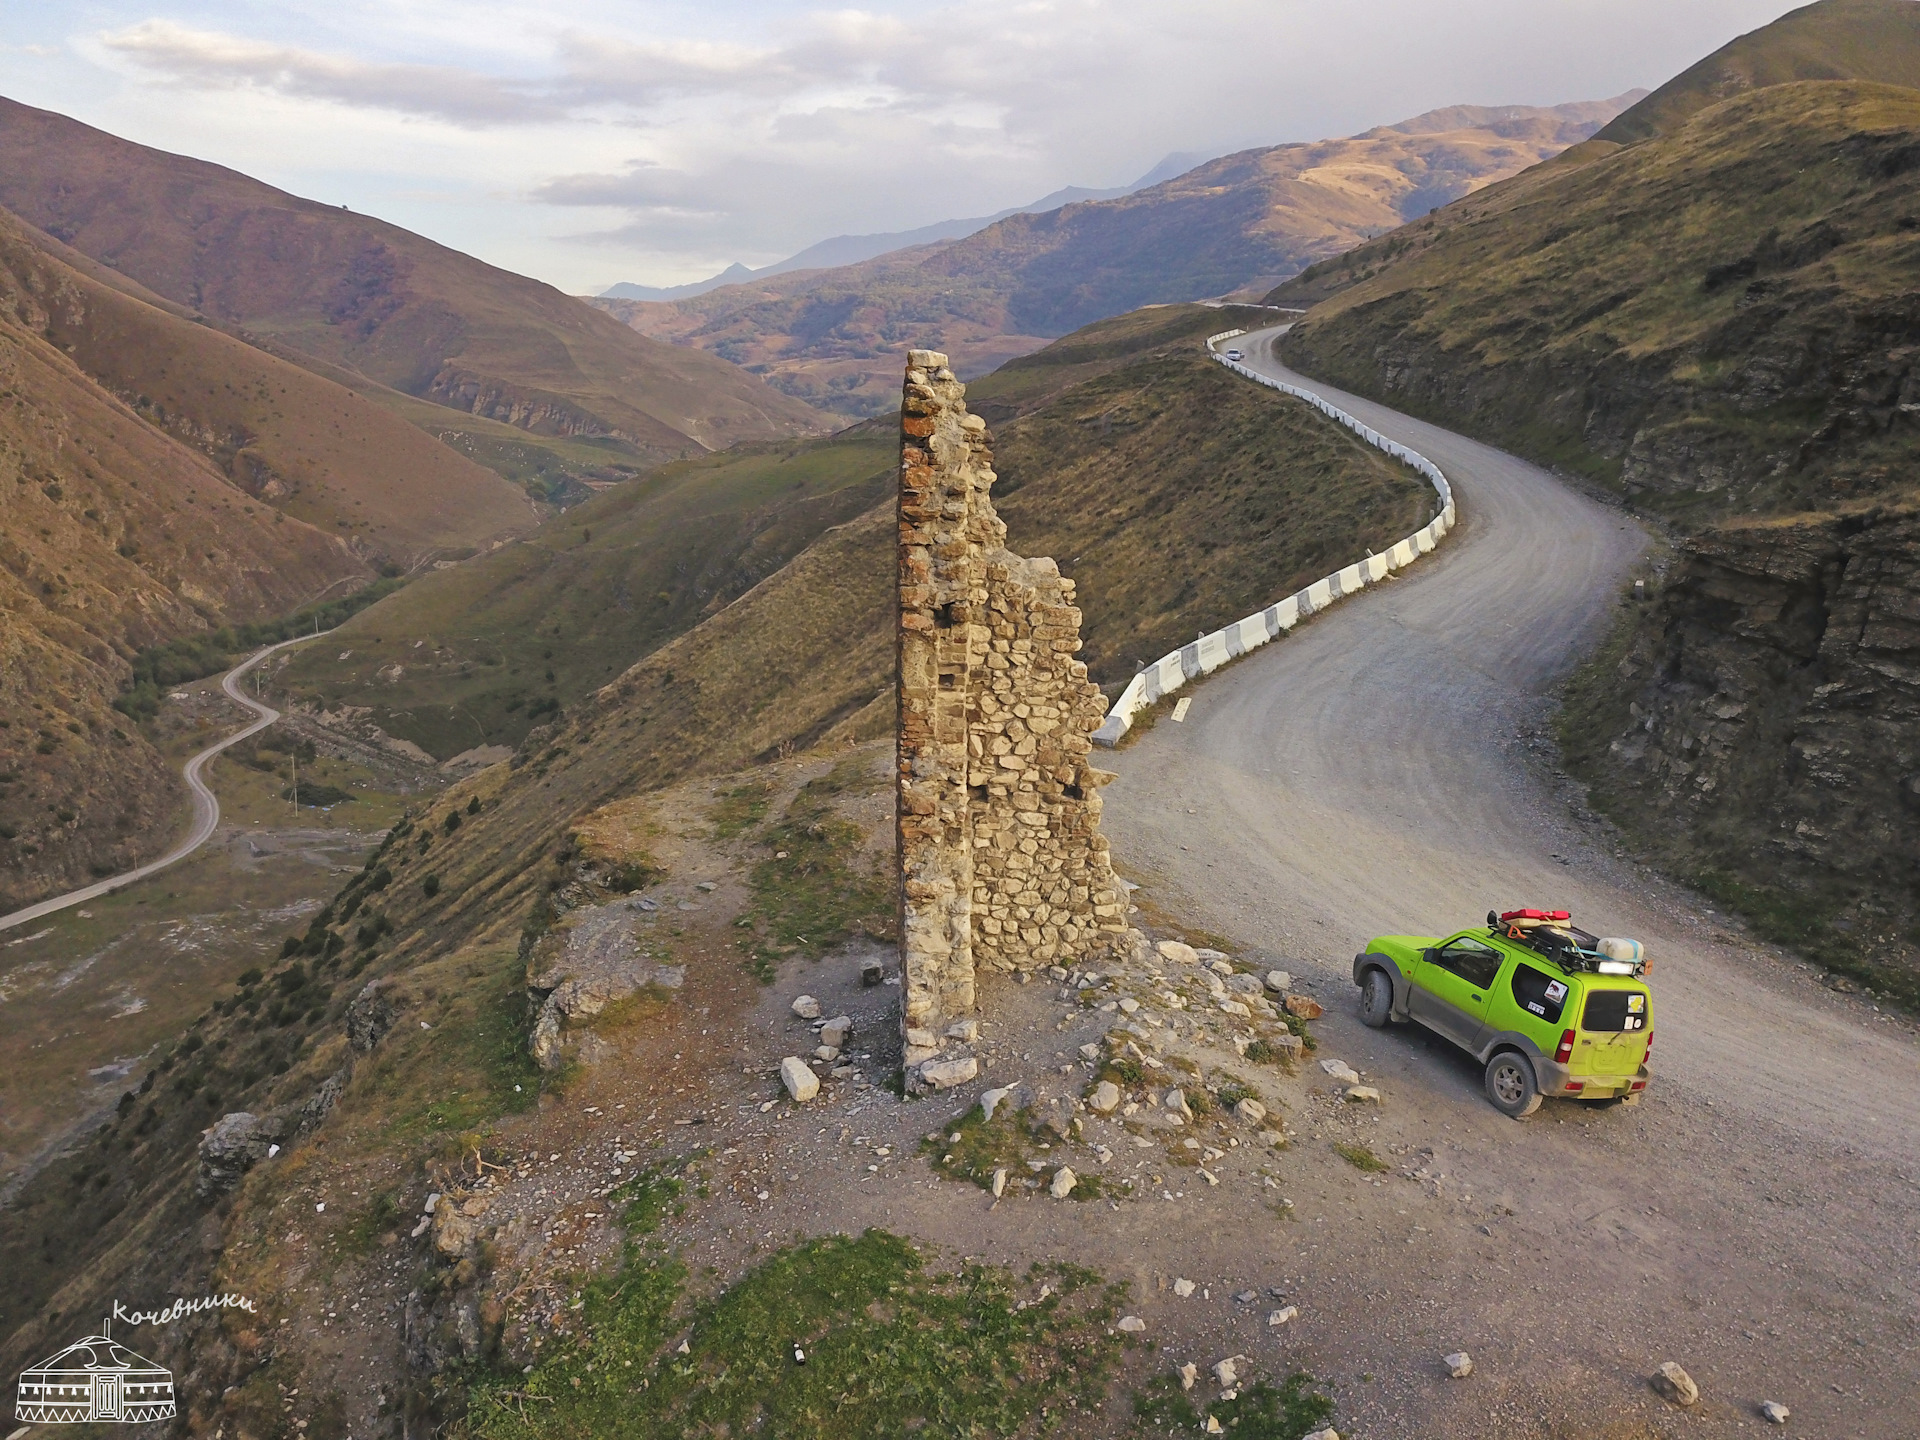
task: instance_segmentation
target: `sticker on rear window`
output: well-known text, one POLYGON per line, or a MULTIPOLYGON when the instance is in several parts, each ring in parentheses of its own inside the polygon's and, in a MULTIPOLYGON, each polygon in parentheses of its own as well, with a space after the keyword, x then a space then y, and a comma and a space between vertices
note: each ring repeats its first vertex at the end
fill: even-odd
POLYGON ((1641 1014, 1644 1010, 1645 996, 1637 993, 1628 995, 1628 1013, 1633 1014, 1641 1014))
POLYGON ((1548 1002, 1556 1003, 1563 1000, 1567 992, 1568 986, 1562 981, 1550 981, 1547 985, 1545 991, 1545 997, 1548 1002))

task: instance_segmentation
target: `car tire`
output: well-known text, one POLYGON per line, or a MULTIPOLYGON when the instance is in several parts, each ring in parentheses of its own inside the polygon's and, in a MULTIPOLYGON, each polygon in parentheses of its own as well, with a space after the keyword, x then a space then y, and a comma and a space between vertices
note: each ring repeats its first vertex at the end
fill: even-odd
POLYGON ((1532 1064, 1524 1055, 1514 1051, 1503 1051, 1494 1055, 1488 1062, 1485 1073, 1485 1089, 1490 1104, 1512 1118, 1523 1119, 1537 1111, 1542 1102, 1532 1064))
POLYGON ((1366 1025, 1372 1028, 1383 1028, 1390 1022, 1394 999, 1394 987, 1390 978, 1383 970, 1376 967, 1367 970, 1362 982, 1360 1017, 1366 1025))

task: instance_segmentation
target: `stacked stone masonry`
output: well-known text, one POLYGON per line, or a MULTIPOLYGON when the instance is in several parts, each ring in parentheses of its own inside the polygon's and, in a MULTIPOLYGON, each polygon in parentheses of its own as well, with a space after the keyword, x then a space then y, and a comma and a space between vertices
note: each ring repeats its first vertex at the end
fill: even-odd
POLYGON ((1125 931, 1125 902, 1099 828, 1100 785, 1113 778, 1089 765, 1090 735, 1101 723, 1107 703, 1079 660, 1081 618, 1072 585, 1049 559, 1025 559, 1005 549, 1005 528, 991 505, 991 442, 984 421, 966 411, 963 387, 939 352, 911 351, 903 395, 899 506, 898 751, 898 850, 902 876, 900 933, 908 1071, 947 1065, 971 1028, 958 1021, 974 1008, 976 969, 1012 971, 1069 963, 1108 948, 1125 931))

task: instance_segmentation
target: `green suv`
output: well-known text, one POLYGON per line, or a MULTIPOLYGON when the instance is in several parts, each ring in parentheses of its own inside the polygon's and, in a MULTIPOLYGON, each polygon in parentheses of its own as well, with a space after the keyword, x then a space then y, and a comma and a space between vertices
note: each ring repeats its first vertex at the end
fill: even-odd
POLYGON ((1637 1104, 1650 1078, 1651 994, 1641 978, 1646 968, 1635 941, 1598 940, 1566 924, 1565 912, 1513 912, 1488 916, 1488 926, 1443 937, 1376 936, 1352 964, 1364 1023, 1376 1028, 1412 1019, 1465 1049, 1485 1066, 1485 1089, 1491 1104, 1516 1119, 1531 1115, 1547 1097, 1637 1104))

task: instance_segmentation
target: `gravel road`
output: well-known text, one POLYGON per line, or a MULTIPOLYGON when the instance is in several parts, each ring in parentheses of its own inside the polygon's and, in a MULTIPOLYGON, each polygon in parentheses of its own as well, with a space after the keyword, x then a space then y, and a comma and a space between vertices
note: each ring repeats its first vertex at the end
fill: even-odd
POLYGON ((1121 865, 1162 908, 1320 975, 1331 1002, 1322 1047, 1378 1077, 1398 1141, 1439 1146, 1433 1164, 1490 1205, 1488 1223, 1412 1266, 1391 1223, 1328 1221, 1318 1265, 1344 1299, 1319 1361, 1327 1371, 1382 1375, 1371 1400, 1346 1396, 1366 1435, 1489 1435, 1484 1378, 1504 1376, 1518 1434, 1528 1411, 1643 1417, 1644 1377, 1664 1359, 1687 1365, 1706 1393, 1688 1433, 1752 1431, 1761 1399, 1785 1400, 1797 1434, 1911 1436, 1920 1391, 1920 1057, 1911 1023, 1822 988, 1810 969, 1759 944, 1695 897, 1621 856, 1524 740, 1550 716, 1552 687, 1603 633, 1648 539, 1636 522, 1510 455, 1286 371, 1267 330, 1235 340, 1254 369, 1307 386, 1436 461, 1455 483, 1463 523, 1435 556, 1199 685, 1184 724, 1167 719, 1114 758, 1105 820, 1121 865), (1655 1084, 1639 1111, 1551 1103, 1530 1122, 1509 1122, 1480 1099, 1477 1066, 1416 1028, 1364 1029, 1340 980, 1371 933, 1441 931, 1523 904, 1570 908, 1584 929, 1641 938, 1656 961, 1655 1084), (1476 1379, 1396 1393, 1408 1346, 1475 1352, 1476 1379))
POLYGON ((330 629, 266 646, 226 673, 220 681, 223 693, 257 716, 250 724, 197 752, 184 765, 181 772, 193 805, 193 820, 189 833, 159 858, 130 870, 0 916, 0 930, 12 928, 99 897, 165 870, 198 850, 217 830, 220 814, 218 798, 202 778, 206 766, 222 752, 272 725, 282 713, 246 695, 242 682, 255 667, 280 650, 327 636, 330 629))

